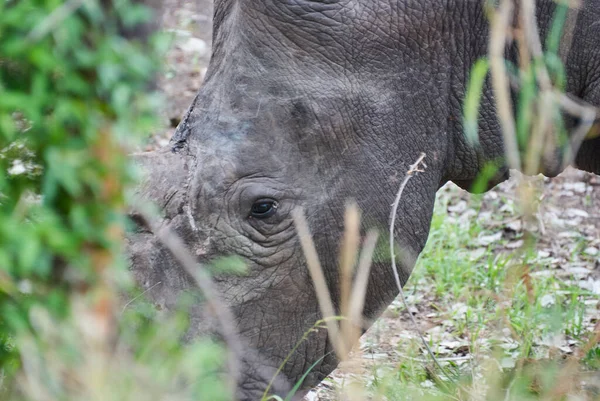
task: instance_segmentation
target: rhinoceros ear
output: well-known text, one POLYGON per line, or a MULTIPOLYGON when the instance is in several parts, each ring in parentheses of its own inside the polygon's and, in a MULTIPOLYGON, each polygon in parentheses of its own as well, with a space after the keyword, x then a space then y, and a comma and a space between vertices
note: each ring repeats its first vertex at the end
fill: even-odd
POLYGON ((189 171, 188 166, 188 157, 184 154, 176 153, 167 148, 156 151, 134 154, 132 156, 136 165, 140 168, 142 175, 141 181, 134 194, 134 198, 139 202, 151 202, 160 208, 167 218, 171 218, 178 214, 182 213, 186 199, 188 175, 189 171))

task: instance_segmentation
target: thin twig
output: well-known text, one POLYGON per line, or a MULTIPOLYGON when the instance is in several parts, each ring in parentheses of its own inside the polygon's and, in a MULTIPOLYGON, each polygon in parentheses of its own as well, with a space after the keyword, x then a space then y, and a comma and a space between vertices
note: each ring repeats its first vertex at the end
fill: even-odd
POLYGON ((555 89, 554 94, 564 111, 568 113, 573 116, 583 119, 590 114, 589 111, 593 111, 595 115, 600 115, 600 108, 597 107, 585 101, 570 94, 567 94, 555 89))
POLYGON ((405 188, 408 182, 415 173, 424 171, 419 169, 420 166, 426 156, 426 153, 421 153, 419 157, 414 164, 410 165, 405 177, 400 186, 393 203, 390 218, 389 234, 390 238, 390 252, 392 259, 392 266, 395 279, 397 286, 402 294, 402 285, 400 281, 398 270, 396 266, 394 247, 394 229, 398 206, 405 188))
POLYGON ((598 123, 596 120, 600 114, 600 110, 596 107, 586 103, 586 102, 556 91, 555 95, 558 99, 558 101, 563 109, 572 115, 578 117, 580 121, 579 125, 569 139, 569 145, 566 150, 563 161, 563 167, 564 167, 573 162, 579 148, 591 130, 594 124, 598 123))
POLYGON ((120 314, 122 315, 129 306, 138 299, 140 298, 157 286, 163 283, 162 282, 161 280, 145 290, 140 294, 136 296, 127 302, 123 307, 120 314))
POLYGON ((339 330, 337 324, 332 319, 335 315, 335 311, 327 285, 325 278, 307 222, 302 208, 297 208, 292 211, 293 217, 301 244, 307 263, 308 269, 315 287, 317 297, 323 320, 325 321, 331 339, 331 343, 337 355, 339 360, 345 360, 347 356, 346 347, 343 340, 340 336, 339 330))
MULTIPOLYGON (((396 263, 396 259, 394 241, 395 236, 394 231, 397 213, 400 201, 405 188, 410 179, 417 173, 425 171, 420 168, 422 164, 425 168, 423 161, 426 156, 426 154, 422 152, 418 159, 409 168, 400 186, 393 204, 392 205, 392 211, 390 216, 389 235, 389 249, 391 257, 391 263, 396 283, 402 302, 407 310, 408 312, 409 308, 408 303, 401 284, 398 269, 396 263)), ((450 381, 454 381, 440 364, 427 343, 413 315, 409 312, 408 314, 415 329, 428 353, 435 364, 444 374, 450 381)))

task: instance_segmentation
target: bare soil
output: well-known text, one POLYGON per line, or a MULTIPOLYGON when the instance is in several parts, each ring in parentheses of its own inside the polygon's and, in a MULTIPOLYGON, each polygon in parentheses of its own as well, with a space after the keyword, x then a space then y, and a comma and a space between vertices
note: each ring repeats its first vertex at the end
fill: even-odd
POLYGON ((152 136, 147 145, 146 151, 166 145, 173 134, 182 117, 193 100, 203 81, 210 58, 212 39, 212 0, 196 0, 192 1, 174 0, 165 0, 162 19, 163 30, 169 35, 172 41, 170 49, 166 55, 166 61, 163 71, 158 80, 158 87, 164 95, 164 106, 161 117, 162 124, 152 136))
MULTIPOLYGON (((534 226, 525 227, 515 191, 520 174, 513 171, 513 177, 482 196, 481 203, 474 206, 473 196, 450 183, 440 190, 437 197, 450 197, 447 207, 448 219, 481 219, 492 234, 473 239, 463 245, 473 254, 484 252, 512 254, 523 245, 521 240, 524 230, 536 232, 539 239, 533 250, 546 261, 542 268, 528 273, 534 276, 552 276, 572 283, 595 294, 585 300, 588 307, 582 320, 586 332, 594 332, 600 321, 600 176, 569 168, 556 178, 537 177, 531 180, 531 185, 539 187, 539 195, 531 202, 540 204, 534 226)), ((321 401, 346 400, 339 394, 340 388, 354 382, 368 383, 373 381, 374 373, 383 367, 397 368, 407 356, 401 350, 402 342, 415 341, 418 337, 418 332, 412 324, 409 313, 415 317, 420 331, 428 340, 433 338, 439 360, 459 364, 468 362, 475 358, 471 353, 467 336, 455 337, 444 325, 444 318, 458 306, 445 304, 434 296, 434 289, 423 282, 413 283, 409 282, 404 290, 412 293, 408 298, 408 311, 398 297, 383 314, 361 338, 349 361, 345 362, 315 389, 306 394, 305 401, 321 401)), ((565 357, 572 354, 576 346, 574 342, 564 337, 557 346, 558 352, 565 357)), ((589 382, 600 386, 600 372, 588 372, 589 382)), ((422 364, 431 365, 431 361, 422 349, 422 364)), ((483 330, 480 336, 484 340, 493 336, 493 332, 483 330)))

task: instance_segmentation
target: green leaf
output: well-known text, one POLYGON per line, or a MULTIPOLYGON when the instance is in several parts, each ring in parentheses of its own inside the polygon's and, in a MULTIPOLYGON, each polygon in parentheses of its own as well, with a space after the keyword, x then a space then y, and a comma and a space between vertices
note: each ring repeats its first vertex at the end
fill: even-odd
POLYGON ((555 1, 558 3, 555 10, 552 22, 551 28, 546 39, 546 49, 547 53, 556 55, 559 49, 561 40, 563 36, 563 29, 565 24, 569 9, 569 2, 565 1, 555 1))
POLYGON ((537 98, 538 92, 535 72, 533 66, 532 66, 526 71, 521 71, 521 89, 519 93, 519 97, 518 106, 516 111, 517 117, 516 125, 518 145, 520 150, 523 151, 527 149, 531 127, 533 123, 534 109, 535 102, 537 98))
POLYGON ((329 355, 329 353, 324 355, 314 362, 295 384, 291 391, 289 392, 284 401, 291 401, 294 396, 308 375, 316 366, 318 364, 325 358, 325 356, 329 355))
POLYGON ((563 62, 558 55, 551 53, 547 53, 544 60, 549 72, 552 81, 554 85, 559 90, 564 92, 566 89, 566 70, 563 62))
POLYGON ((31 235, 22 235, 21 240, 20 247, 18 255, 19 256, 18 261, 22 273, 27 276, 33 273, 40 273, 36 271, 36 262, 39 256, 41 249, 41 244, 39 238, 35 236, 31 235))
POLYGON ((479 144, 478 131, 478 124, 480 103, 484 85, 489 68, 489 62, 485 57, 477 61, 472 68, 467 91, 465 95, 464 106, 464 116, 463 123, 465 136, 469 144, 474 145, 479 144))

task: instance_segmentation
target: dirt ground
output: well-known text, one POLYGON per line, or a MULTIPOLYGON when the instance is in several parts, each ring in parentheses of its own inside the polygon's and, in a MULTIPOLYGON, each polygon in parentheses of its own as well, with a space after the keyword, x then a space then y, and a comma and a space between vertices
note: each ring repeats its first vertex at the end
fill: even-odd
MULTIPOLYGON (((600 177, 569 169, 557 178, 540 180, 537 185, 543 186, 537 228, 543 234, 537 250, 547 258, 547 272, 538 274, 553 274, 575 281, 583 288, 600 295, 600 177), (581 248, 583 242, 585 258, 575 257, 573 250, 581 248)), ((147 148, 154 148, 165 145, 201 85, 210 56, 212 7, 211 0, 198 0, 190 2, 178 0, 167 0, 163 23, 165 29, 173 35, 173 45, 167 56, 167 68, 160 80, 159 84, 166 97, 166 105, 163 115, 164 127, 157 131, 147 148)), ((405 309, 400 313, 386 313, 361 340, 361 349, 369 351, 355 353, 351 366, 362 366, 362 371, 366 372, 372 364, 384 360, 386 364, 393 364, 399 359, 394 347, 404 336, 414 334, 405 309)), ((523 229, 518 223, 519 219, 515 211, 507 214, 514 217, 514 221, 506 221, 506 214, 500 222, 493 219, 498 211, 498 198, 504 199, 500 208, 513 208, 515 201, 515 179, 501 185, 484 195, 479 213, 490 213, 490 225, 497 224, 497 231, 492 238, 478 238, 483 242, 510 238, 523 229)), ((454 219, 468 218, 472 212, 469 195, 455 188, 444 189, 452 192, 452 200, 448 204, 448 215, 454 219)), ((327 382, 309 393, 306 399, 311 401, 333 399, 331 382, 342 382, 348 374, 347 369, 337 370, 327 382)), ((422 296, 412 305, 418 312, 415 316, 423 328, 435 326, 436 322, 427 309, 427 296, 422 296)), ((598 306, 586 322, 593 325, 600 319, 598 306)), ((506 242, 507 252, 519 245, 516 240, 506 242)), ((400 308, 397 300, 390 308, 396 310, 400 308)), ((493 252, 502 252, 501 248, 493 252)))
MULTIPOLYGON (((600 177, 570 168, 559 176, 551 179, 540 177, 532 183, 540 186, 539 205, 535 226, 526 229, 539 233, 540 240, 533 250, 544 260, 543 267, 532 272, 532 276, 553 276, 572 283, 595 294, 583 301, 589 306, 582 320, 587 332, 592 332, 600 321, 600 177)), ((440 305, 439 299, 435 299, 433 288, 420 281, 416 293, 407 297, 409 302, 408 311, 398 297, 362 337, 350 360, 344 363, 316 388, 309 392, 304 401, 322 401, 345 400, 339 396, 339 388, 354 382, 367 383, 373 380, 373 372, 381 368, 401 366, 406 355, 399 351, 399 344, 416 339, 418 334, 409 317, 409 313, 413 314, 421 332, 427 340, 433 337, 439 360, 460 363, 471 361, 475 357, 469 353, 468 338, 454 336, 444 330, 442 318, 457 305, 440 305)), ((489 252, 511 254, 522 245, 523 221, 517 205, 516 188, 520 174, 513 171, 513 177, 482 196, 481 205, 475 206, 471 195, 449 183, 438 193, 438 197, 450 197, 447 206, 448 220, 483 219, 490 234, 473 239, 463 245, 473 254, 489 252)), ((564 337, 558 347, 563 356, 571 355, 575 348, 574 342, 564 337)), ((600 372, 590 372, 590 383, 600 384, 600 372)), ((423 350, 422 364, 432 363, 423 350)))
POLYGON ((152 137, 146 147, 150 149, 166 145, 182 117, 198 91, 204 78, 210 57, 212 37, 212 0, 196 0, 192 1, 172 0, 165 0, 162 21, 163 30, 170 35, 172 42, 170 49, 166 56, 166 63, 163 74, 160 76, 158 84, 165 97, 165 105, 161 118, 163 124, 152 137))

